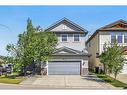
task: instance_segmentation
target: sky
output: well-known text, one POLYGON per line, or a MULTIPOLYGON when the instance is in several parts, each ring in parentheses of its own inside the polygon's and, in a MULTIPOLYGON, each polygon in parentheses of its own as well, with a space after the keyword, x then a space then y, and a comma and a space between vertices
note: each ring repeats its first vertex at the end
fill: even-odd
POLYGON ((87 31, 88 29, 88 33, 85 39, 86 40, 88 39, 88 35, 90 35, 94 33, 96 29, 97 29, 115 21, 122 19, 127 21, 127 6, 0 6, 0 47, 0 55, 4 55, 5 56, 7 55, 6 46, 7 44, 11 43, 15 44, 17 42, 18 36, 19 33, 23 33, 26 29, 26 22, 28 18, 31 18, 32 20, 33 25, 36 27, 36 26, 40 26, 44 29, 52 24, 57 21, 65 17, 77 24, 86 29, 87 31))

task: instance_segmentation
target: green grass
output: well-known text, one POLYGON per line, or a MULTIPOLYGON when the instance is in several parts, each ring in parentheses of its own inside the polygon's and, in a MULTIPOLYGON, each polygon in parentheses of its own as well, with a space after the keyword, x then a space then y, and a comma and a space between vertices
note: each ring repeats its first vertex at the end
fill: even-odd
POLYGON ((117 87, 121 87, 126 89, 127 88, 127 84, 124 83, 118 80, 113 80, 115 79, 107 75, 101 74, 96 74, 97 76, 98 77, 105 81, 105 82, 109 83, 114 86, 117 87))
POLYGON ((15 84, 18 84, 24 80, 26 79, 21 77, 20 78, 18 77, 12 76, 14 75, 10 75, 10 76, 5 77, 7 76, 0 76, 0 83, 15 84))

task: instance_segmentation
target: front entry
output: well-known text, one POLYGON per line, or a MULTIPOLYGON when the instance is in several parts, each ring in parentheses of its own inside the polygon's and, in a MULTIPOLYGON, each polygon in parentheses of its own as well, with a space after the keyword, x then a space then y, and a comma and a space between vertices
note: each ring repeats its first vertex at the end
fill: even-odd
POLYGON ((66 62, 67 61, 52 61, 48 62, 48 75, 80 75, 80 62, 76 61, 78 62, 73 61, 75 62, 70 61, 66 62))

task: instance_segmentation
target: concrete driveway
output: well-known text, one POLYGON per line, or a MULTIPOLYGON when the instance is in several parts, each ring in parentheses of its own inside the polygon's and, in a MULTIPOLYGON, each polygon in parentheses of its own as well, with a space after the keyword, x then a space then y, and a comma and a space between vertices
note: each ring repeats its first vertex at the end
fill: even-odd
POLYGON ((42 76, 38 78, 30 78, 27 80, 21 83, 21 85, 25 85, 38 86, 44 88, 78 88, 93 89, 115 89, 114 87, 109 84, 105 83, 105 82, 98 78, 94 75, 90 75, 82 77, 78 75, 52 75, 48 76, 42 76))

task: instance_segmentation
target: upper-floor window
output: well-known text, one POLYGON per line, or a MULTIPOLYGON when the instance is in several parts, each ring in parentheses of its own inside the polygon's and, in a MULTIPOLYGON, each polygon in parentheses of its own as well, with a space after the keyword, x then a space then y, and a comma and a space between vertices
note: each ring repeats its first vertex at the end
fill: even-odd
POLYGON ((122 43, 122 35, 118 35, 117 38, 118 43, 122 43))
POLYGON ((124 43, 127 43, 127 35, 124 35, 124 43))
POLYGON ((75 42, 80 41, 80 37, 79 34, 74 34, 74 41, 77 41, 75 42))
MULTIPOLYGON (((123 33, 121 32, 115 32, 117 33, 114 32, 112 33, 111 34, 111 43, 118 42, 119 43, 123 43, 123 33)), ((127 40, 127 38, 125 36, 124 38, 124 42, 127 42, 125 40, 127 40)))
POLYGON ((62 34, 62 42, 67 42, 67 34, 62 34))
POLYGON ((111 43, 114 43, 116 40, 116 35, 117 34, 113 33, 111 35, 111 43))

